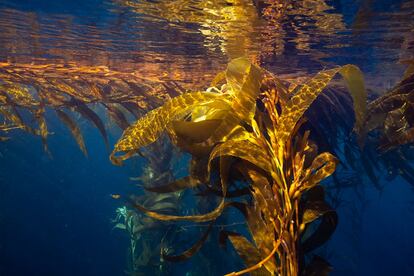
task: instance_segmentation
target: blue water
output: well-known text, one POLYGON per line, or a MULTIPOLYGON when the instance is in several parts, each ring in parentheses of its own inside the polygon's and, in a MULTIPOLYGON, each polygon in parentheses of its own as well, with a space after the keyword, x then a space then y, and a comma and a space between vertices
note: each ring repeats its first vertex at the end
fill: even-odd
MULTIPOLYGON (((129 239, 127 233, 114 228, 115 209, 123 203, 111 198, 111 194, 127 194, 137 191, 129 177, 140 175, 142 161, 122 167, 116 167, 110 163, 107 150, 98 131, 85 121, 80 124, 84 135, 89 157, 84 157, 69 132, 55 117, 48 114, 49 131, 55 133, 47 138, 52 157, 43 151, 40 138, 17 131, 9 142, 0 144, 0 275, 125 275, 129 239)), ((21 17, 34 16, 43 27, 52 24, 52 30, 39 30, 48 34, 34 50, 18 43, 14 53, 6 43, 17 37, 0 35, 0 56, 2 61, 38 57, 54 60, 68 60, 71 56, 66 53, 79 47, 72 57, 85 57, 86 61, 92 63, 103 53, 108 53, 108 61, 121 64, 123 59, 137 66, 142 63, 174 63, 174 57, 188 58, 188 62, 180 63, 184 71, 191 73, 194 68, 190 61, 201 64, 205 55, 209 57, 208 68, 214 71, 215 65, 222 66, 226 61, 222 53, 210 52, 203 48, 203 42, 197 34, 187 33, 181 38, 189 44, 174 48, 174 33, 150 34, 158 23, 143 21, 129 9, 108 1, 0 1, 0 14, 19 13, 21 17), (69 39, 58 28, 59 17, 72 23, 66 28, 76 39, 69 39), (145 57, 153 49, 152 55, 173 53, 170 62, 145 57), (98 31, 98 38, 106 41, 101 44, 92 39, 88 26, 94 26, 98 31), (58 47, 62 51, 50 52, 58 47)), ((344 199, 338 208, 339 226, 324 251, 334 269, 331 275, 414 275, 414 194, 413 185, 398 177, 392 182, 381 179, 384 188, 379 192, 366 178, 359 191, 345 190, 340 197, 344 199), (363 194, 362 200, 357 194, 363 194)), ((286 48, 282 55, 268 59, 264 65, 276 72, 293 73, 307 66, 313 72, 332 64, 355 63, 367 74, 368 82, 381 90, 391 86, 405 69, 398 61, 413 56, 413 38, 414 18, 409 8, 414 6, 413 1, 326 1, 334 8, 332 13, 342 14, 347 28, 333 35, 311 40, 311 51, 302 52, 288 37, 284 38, 286 48), (331 48, 326 45, 347 41, 351 44, 342 48, 331 48), (312 55, 318 50, 325 55, 316 58, 312 55), (366 5, 365 14, 358 14, 366 5)), ((193 270, 198 262, 190 261, 173 275, 182 275, 193 270)), ((111 148, 122 133, 118 128, 110 131, 111 148)), ((11 27, 3 22, 0 26, 0 32, 11 27)), ((25 40, 25 36, 16 35, 20 39, 25 40)))

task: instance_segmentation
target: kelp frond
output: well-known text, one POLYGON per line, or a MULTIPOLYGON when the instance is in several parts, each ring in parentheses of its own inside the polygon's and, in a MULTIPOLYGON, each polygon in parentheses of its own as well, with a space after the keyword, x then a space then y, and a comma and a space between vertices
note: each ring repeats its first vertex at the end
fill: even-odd
MULTIPOLYGON (((195 187, 204 184, 210 187, 211 175, 215 170, 219 176, 221 200, 218 206, 211 212, 203 215, 175 216, 162 214, 138 204, 132 205, 151 217, 162 220, 214 221, 225 208, 241 205, 235 202, 226 202, 227 189, 233 181, 231 171, 236 170, 250 186, 253 205, 243 205, 243 212, 254 243, 236 233, 223 233, 231 242, 248 267, 244 270, 229 275, 238 275, 259 270, 264 274, 299 275, 299 263, 304 254, 319 246, 329 238, 335 228, 337 219, 336 214, 324 200, 319 183, 334 172, 337 162, 335 157, 327 152, 317 154, 317 145, 309 139, 309 132, 300 131, 303 121, 304 113, 336 74, 340 73, 346 82, 354 103, 355 111, 355 131, 361 132, 366 113, 366 94, 362 74, 357 67, 350 65, 320 72, 314 77, 291 92, 275 77, 269 81, 271 75, 245 58, 231 60, 226 70, 215 78, 213 85, 224 84, 210 89, 206 92, 191 92, 172 99, 163 106, 148 113, 125 131, 111 155, 111 160, 118 164, 143 147, 155 142, 164 130, 168 133, 173 143, 193 156, 190 175, 177 182, 163 185, 152 190, 161 193, 195 187), (308 225, 322 217, 321 225, 306 237, 306 241, 301 239, 308 225), (119 152, 125 152, 123 156, 114 156, 119 152), (256 105, 259 100, 262 106, 256 105)), ((203 241, 192 246, 187 257, 196 253, 203 241)))

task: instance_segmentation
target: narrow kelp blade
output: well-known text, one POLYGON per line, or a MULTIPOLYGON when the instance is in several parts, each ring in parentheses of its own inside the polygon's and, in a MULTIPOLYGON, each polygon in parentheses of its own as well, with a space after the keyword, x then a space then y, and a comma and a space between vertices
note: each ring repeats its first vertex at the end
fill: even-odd
POLYGON ((178 255, 166 255, 162 250, 162 258, 168 261, 175 262, 185 261, 186 260, 190 258, 200 250, 203 245, 206 241, 213 227, 212 227, 214 223, 214 222, 210 223, 207 229, 199 240, 192 246, 188 249, 182 253, 178 255))
POLYGON ((186 94, 173 98, 162 106, 151 111, 141 118, 131 126, 126 129, 120 139, 116 144, 110 158, 115 163, 119 163, 126 158, 121 155, 115 157, 115 153, 124 152, 124 155, 131 151, 135 151, 142 147, 153 143, 173 120, 176 120, 190 111, 193 107, 209 103, 215 100, 220 94, 205 92, 195 92, 186 94))
POLYGON ((56 109, 56 113, 60 120, 67 126, 78 145, 81 150, 85 156, 88 156, 87 152, 83 137, 81 131, 79 127, 73 119, 67 114, 62 110, 56 109))
MULTIPOLYGON (((249 267, 255 265, 260 262, 263 258, 261 256, 259 251, 256 246, 251 243, 248 239, 241 235, 237 233, 228 231, 223 231, 219 234, 222 241, 226 239, 230 240, 230 241, 237 253, 244 262, 246 267, 249 267)), ((267 269, 263 267, 251 272, 251 275, 271 275, 271 273, 266 270, 267 269)))
POLYGON ((361 129, 365 118, 366 108, 366 92, 362 73, 358 68, 352 65, 345 65, 345 66, 320 72, 314 77, 302 86, 292 98, 287 102, 282 111, 282 116, 280 117, 277 131, 279 133, 279 142, 283 144, 285 143, 292 132, 296 124, 303 115, 304 113, 323 90, 337 73, 341 74, 346 82, 350 93, 354 102, 356 123, 355 121, 356 129, 361 129))
POLYGON ((40 136, 42 141, 44 151, 50 156, 51 156, 51 153, 48 146, 47 141, 47 137, 49 134, 45 117, 44 116, 45 111, 43 107, 34 111, 34 116, 38 124, 38 129, 35 130, 35 134, 40 136))
POLYGON ((112 103, 107 103, 109 104, 105 104, 105 106, 107 110, 110 117, 111 118, 113 119, 120 129, 124 130, 128 128, 130 125, 125 115, 122 111, 117 105, 112 103))
POLYGON ((267 172, 271 173, 272 169, 272 165, 269 161, 268 157, 259 146, 255 144, 248 140, 228 140, 220 145, 220 148, 214 149, 212 154, 219 156, 231 156, 245 160, 251 163, 267 172))
POLYGON ((106 146, 109 147, 108 137, 106 131, 105 127, 102 121, 98 115, 91 109, 85 104, 76 101, 74 109, 86 119, 90 121, 99 131, 104 140, 106 146))

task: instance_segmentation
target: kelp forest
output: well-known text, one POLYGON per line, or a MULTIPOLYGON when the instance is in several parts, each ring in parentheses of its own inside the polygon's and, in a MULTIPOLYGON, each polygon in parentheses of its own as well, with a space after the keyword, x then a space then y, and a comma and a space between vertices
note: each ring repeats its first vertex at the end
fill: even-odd
MULTIPOLYGON (((110 197, 117 210, 107 215, 112 231, 125 238, 126 261, 122 264, 126 275, 296 275, 311 276, 335 274, 334 258, 340 249, 329 245, 340 224, 361 225, 357 203, 345 205, 352 214, 351 218, 342 216, 337 210, 346 200, 364 202, 366 186, 381 193, 398 178, 412 189, 414 182, 414 59, 395 60, 388 68, 398 65, 405 70, 392 72, 394 82, 387 87, 377 85, 363 63, 329 62, 310 70, 298 59, 292 58, 291 64, 300 74, 290 74, 279 65, 289 66, 283 55, 290 45, 283 45, 284 37, 295 31, 296 51, 308 51, 314 65, 327 54, 313 47, 298 15, 305 17, 315 29, 316 40, 347 28, 339 14, 331 11, 328 1, 200 1, 175 0, 171 1, 115 1, 111 4, 128 10, 129 14, 142 15, 160 25, 170 21, 173 26, 199 26, 204 45, 210 52, 206 57, 192 61, 183 53, 152 53, 153 67, 149 57, 141 67, 128 60, 123 67, 121 58, 110 65, 79 58, 63 62, 53 58, 39 58, 28 62, 22 58, 0 59, 0 148, 5 147, 23 133, 30 135, 52 162, 56 153, 49 146, 49 138, 60 135, 50 126, 58 124, 66 128, 82 153, 89 161, 95 158, 88 149, 85 128, 97 130, 108 158, 116 170, 128 169, 130 181, 116 185, 129 187, 130 193, 118 193, 115 189, 110 197), (191 69, 186 71, 179 64, 191 63, 191 69), (219 51, 224 59, 212 58, 219 51), (348 199, 350 192, 356 196, 348 199)), ((361 8, 353 27, 361 26, 368 13, 361 8)), ((189 33, 176 31, 175 36, 178 42, 184 41, 189 33)), ((88 52, 79 47, 80 57, 88 52)), ((94 54, 104 57, 105 53, 100 50, 94 54)))

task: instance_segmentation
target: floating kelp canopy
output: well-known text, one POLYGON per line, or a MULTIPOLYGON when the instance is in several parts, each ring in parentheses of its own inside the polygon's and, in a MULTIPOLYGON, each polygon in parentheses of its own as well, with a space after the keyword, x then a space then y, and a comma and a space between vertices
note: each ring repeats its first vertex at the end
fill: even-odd
POLYGON ((40 135, 47 151, 46 139, 49 134, 45 117, 46 109, 54 110, 59 118, 71 131, 82 151, 86 154, 86 150, 80 130, 76 122, 69 113, 76 112, 94 125, 100 132, 107 144, 107 136, 104 123, 107 119, 102 119, 95 110, 100 106, 106 110, 110 118, 122 129, 129 127, 128 116, 138 117, 143 112, 158 106, 172 96, 176 96, 184 92, 182 87, 173 83, 169 84, 148 80, 138 77, 134 74, 111 70, 104 66, 91 67, 78 65, 73 63, 65 64, 22 64, 0 63, 0 115, 4 122, 0 129, 4 140, 8 132, 15 129, 20 129, 36 135, 40 135), (29 112, 37 123, 37 127, 28 120, 24 120, 22 115, 25 111, 29 112))

